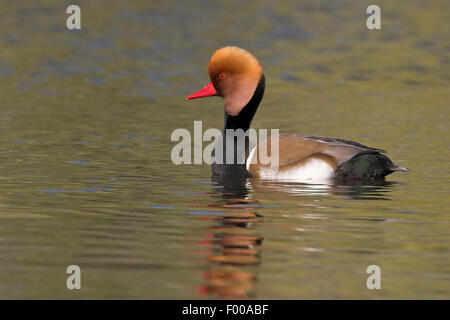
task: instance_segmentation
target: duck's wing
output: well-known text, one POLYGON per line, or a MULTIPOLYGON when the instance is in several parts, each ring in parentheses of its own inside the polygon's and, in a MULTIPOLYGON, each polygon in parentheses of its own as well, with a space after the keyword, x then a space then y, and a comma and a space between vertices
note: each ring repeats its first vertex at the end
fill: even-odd
POLYGON ((333 157, 337 162, 337 166, 345 162, 358 155, 374 153, 383 153, 387 152, 381 149, 369 147, 360 143, 344 139, 336 138, 329 138, 318 136, 312 136, 308 135, 306 136, 298 136, 298 139, 308 139, 314 141, 318 141, 323 143, 327 145, 327 146, 323 153, 333 157))
MULTIPOLYGON (((330 143, 342 144, 349 145, 362 149, 376 153, 386 153, 386 151, 381 149, 369 147, 360 143, 354 141, 338 138, 329 138, 320 136, 306 135, 304 136, 299 136, 308 139, 310 139, 322 141, 330 143)), ((291 135, 293 136, 297 136, 298 135, 291 135)))
MULTIPOLYGON (((318 159, 323 161, 334 170, 341 164, 358 155, 373 153, 380 153, 384 152, 383 150, 369 147, 359 143, 352 141, 341 139, 316 136, 289 134, 278 135, 279 154, 278 159, 278 171, 284 171, 300 166, 310 159, 318 159)), ((271 164, 260 161, 260 155, 267 155, 269 159, 272 155, 271 150, 273 141, 277 137, 272 137, 255 146, 250 152, 246 162, 247 169, 253 176, 258 176, 261 169, 272 166, 271 164)))

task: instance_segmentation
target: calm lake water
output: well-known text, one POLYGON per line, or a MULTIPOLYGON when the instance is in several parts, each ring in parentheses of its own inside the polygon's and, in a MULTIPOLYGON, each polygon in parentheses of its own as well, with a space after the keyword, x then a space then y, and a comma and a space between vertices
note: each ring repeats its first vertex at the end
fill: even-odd
POLYGON ((158 299, 163 298, 383 299, 450 298, 449 132, 450 128, 450 1, 377 1, 382 11, 382 30, 369 31, 366 27, 368 1, 258 1, 80 1, 82 31, 68 31, 65 25, 67 1, 1 1, 0 30, 0 298, 158 299), (203 128, 222 128, 223 106, 218 97, 185 102, 185 97, 207 83, 206 63, 217 48, 231 44, 241 46, 256 54, 264 67, 267 81, 266 95, 253 123, 253 128, 279 128, 281 133, 291 132, 345 138, 383 149, 396 164, 410 168, 409 174, 393 173, 384 186, 347 186, 315 185, 249 180, 239 185, 212 181, 208 165, 174 165, 171 161, 171 132, 178 127, 193 130, 193 120, 203 120, 203 128), (81 291, 66 289, 66 267, 73 264, 81 267, 81 291), (382 290, 367 290, 367 266, 377 265, 381 267, 382 290))

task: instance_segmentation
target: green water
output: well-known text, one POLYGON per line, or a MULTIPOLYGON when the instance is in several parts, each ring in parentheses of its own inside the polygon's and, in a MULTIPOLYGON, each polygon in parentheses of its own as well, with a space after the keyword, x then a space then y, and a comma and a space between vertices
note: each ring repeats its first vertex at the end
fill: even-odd
POLYGON ((369 31, 365 26, 367 1, 212 1, 77 1, 81 8, 82 31, 66 30, 66 1, 0 1, 0 298, 102 298, 172 298, 375 299, 450 298, 449 130, 450 126, 450 3, 446 1, 376 1, 382 11, 382 30, 369 31), (390 175, 385 186, 325 186, 250 180, 242 185, 226 185, 211 180, 208 165, 173 165, 170 158, 172 130, 179 128, 193 129, 193 120, 203 120, 203 128, 222 128, 223 106, 218 97, 185 102, 184 98, 207 83, 206 63, 215 49, 230 44, 241 46, 256 54, 265 70, 267 90, 253 123, 254 128, 279 128, 281 133, 292 132, 344 138, 387 150, 394 163, 410 168, 410 173, 390 175), (81 266, 81 291, 66 289, 66 267, 73 264, 81 266), (366 269, 370 264, 381 267, 381 290, 368 290, 366 269))

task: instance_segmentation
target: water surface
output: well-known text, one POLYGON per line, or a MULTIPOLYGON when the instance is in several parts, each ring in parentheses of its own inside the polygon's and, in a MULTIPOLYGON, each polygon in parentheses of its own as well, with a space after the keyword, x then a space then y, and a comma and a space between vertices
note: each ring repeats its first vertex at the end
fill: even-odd
POLYGON ((84 1, 78 1, 82 10, 82 31, 68 31, 65 26, 67 4, 60 1, 3 1, 0 16, 0 298, 127 298, 162 298, 385 299, 450 298, 449 163, 450 8, 449 1, 378 1, 382 11, 382 31, 369 31, 365 26, 366 1, 249 1, 190 1, 84 1), (254 128, 279 128, 281 133, 293 132, 345 138, 387 150, 394 163, 412 169, 408 174, 394 173, 383 186, 337 186, 249 180, 241 183, 211 180, 208 165, 175 166, 170 159, 172 131, 177 128, 193 129, 193 120, 203 120, 203 128, 221 128, 224 110, 218 97, 185 103, 184 98, 207 83, 206 63, 215 49, 230 44, 242 46, 256 54, 266 71, 266 95, 253 123, 254 128), (66 287, 66 266, 76 264, 82 269, 82 291, 69 291, 66 287), (366 289, 366 267, 373 264, 382 267, 382 290, 366 289))

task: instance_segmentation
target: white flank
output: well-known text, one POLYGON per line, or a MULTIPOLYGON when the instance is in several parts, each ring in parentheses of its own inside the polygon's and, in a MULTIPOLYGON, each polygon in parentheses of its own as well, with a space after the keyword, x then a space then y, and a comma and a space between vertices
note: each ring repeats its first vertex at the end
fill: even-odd
MULTIPOLYGON (((326 161, 316 158, 312 158, 306 162, 300 165, 291 169, 280 172, 274 170, 269 167, 260 169, 260 175, 262 179, 287 180, 291 180, 310 183, 313 182, 323 182, 332 178, 334 170, 326 161)), ((247 164, 247 169, 249 166, 249 161, 247 164)), ((248 158, 253 155, 251 153, 248 158)))
POLYGON ((250 152, 248 158, 247 156, 246 165, 247 170, 249 170, 249 169, 253 155, 257 147, 256 145, 255 145, 250 152))

